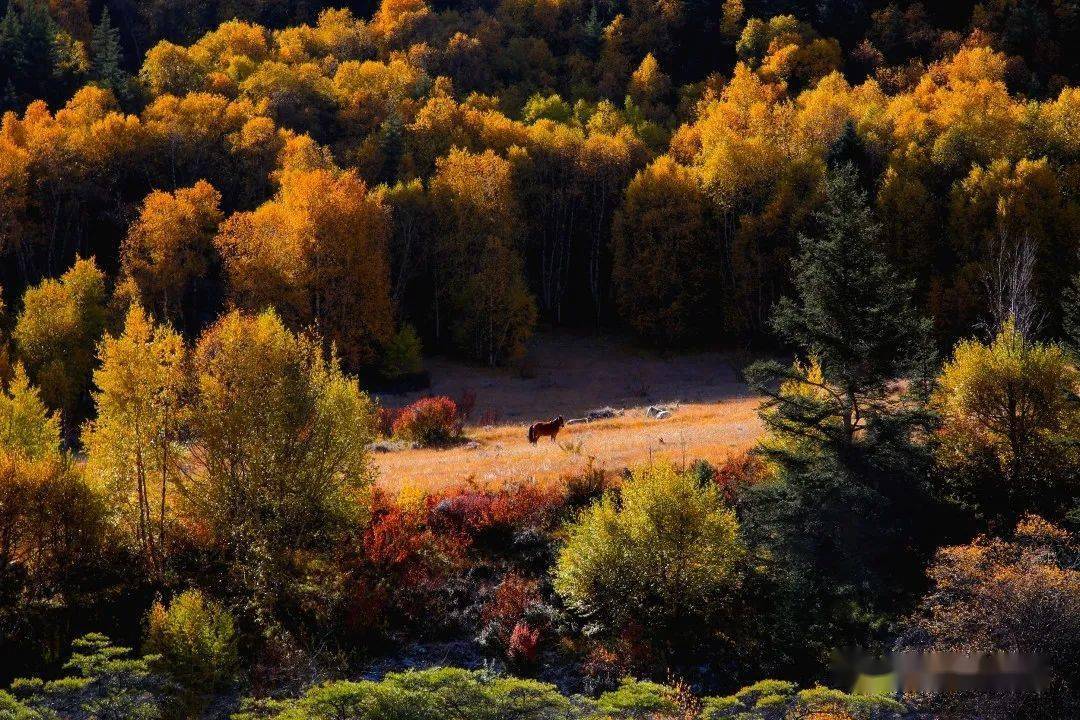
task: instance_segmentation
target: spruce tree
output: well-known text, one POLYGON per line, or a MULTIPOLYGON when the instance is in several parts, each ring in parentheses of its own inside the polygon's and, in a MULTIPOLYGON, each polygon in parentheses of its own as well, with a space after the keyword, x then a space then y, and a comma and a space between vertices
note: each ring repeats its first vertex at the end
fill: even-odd
POLYGON ((9 2, 3 18, 0 22, 0 67, 6 78, 6 84, 14 84, 13 80, 20 74, 25 66, 23 31, 21 20, 13 2, 9 2))
POLYGON ((1062 328, 1066 346, 1075 354, 1080 355, 1080 272, 1072 278, 1069 285, 1064 291, 1062 297, 1062 328))
POLYGON ((110 89, 121 103, 131 99, 131 79, 122 67, 123 55, 118 29, 112 25, 109 9, 104 7, 98 24, 94 27, 91 39, 91 79, 104 88, 110 89))
POLYGON ((742 499, 745 532, 752 545, 763 546, 784 570, 777 589, 775 646, 784 647, 783 628, 811 624, 819 628, 815 635, 821 646, 793 646, 792 652, 823 652, 837 644, 876 642, 882 620, 904 610, 906 599, 897 587, 917 587, 924 559, 933 546, 934 507, 925 493, 929 454, 919 441, 930 419, 924 406, 935 361, 929 323, 910 305, 911 285, 901 280, 878 248, 878 230, 854 165, 845 162, 828 173, 825 204, 816 215, 817 232, 800 238, 801 253, 794 263, 794 298, 781 301, 774 311, 773 327, 800 357, 791 367, 775 362, 758 363, 746 370, 753 387, 766 397, 760 412, 768 433, 758 448, 774 471, 770 480, 750 488, 742 499))
POLYGON ((52 81, 55 74, 55 40, 59 29, 49 12, 46 0, 28 0, 18 15, 11 9, 14 3, 10 3, 0 32, 3 36, 4 54, 12 58, 15 64, 6 70, 11 73, 11 79, 22 100, 41 98, 52 99, 55 95, 52 81))
POLYGON ((856 168, 860 182, 860 187, 870 195, 874 195, 874 189, 878 184, 883 168, 864 140, 858 133, 854 120, 848 120, 841 133, 831 145, 825 157, 826 165, 830 171, 834 171, 849 163, 856 168))
POLYGON ((3 18, 0 22, 0 82, 3 86, 0 96, 0 112, 19 109, 20 95, 17 83, 21 84, 25 61, 23 31, 21 20, 13 2, 9 2, 3 18))
POLYGON ((60 27, 51 14, 47 0, 25 0, 24 3, 9 2, 0 24, 0 109, 21 111, 23 106, 32 100, 41 99, 53 104, 65 102, 82 82, 86 71, 84 50, 81 43, 60 27))
POLYGON ((828 174, 825 205, 814 216, 820 232, 800 238, 800 254, 793 264, 796 299, 784 298, 775 307, 772 324, 776 332, 798 352, 801 361, 789 368, 774 362, 758 363, 747 370, 752 384, 768 398, 762 415, 766 425, 774 434, 796 437, 833 451, 844 451, 887 428, 900 441, 911 434, 923 418, 920 410, 935 365, 930 323, 911 306, 912 284, 901 280, 878 248, 879 232, 854 165, 845 163, 828 174))

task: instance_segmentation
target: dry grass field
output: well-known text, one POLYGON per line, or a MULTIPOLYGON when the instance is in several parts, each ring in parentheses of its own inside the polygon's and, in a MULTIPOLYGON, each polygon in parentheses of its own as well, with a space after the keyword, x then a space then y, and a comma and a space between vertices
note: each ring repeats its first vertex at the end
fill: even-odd
MULTIPOLYGON (((457 398, 467 391, 475 394, 476 402, 471 424, 464 429, 470 443, 446 449, 417 449, 375 454, 382 486, 392 491, 408 486, 433 488, 471 483, 487 487, 522 481, 552 482, 583 468, 593 457, 595 464, 613 470, 664 457, 677 461, 701 458, 718 461, 752 444, 761 429, 755 414, 758 400, 738 378, 728 355, 705 353, 665 358, 632 349, 621 342, 559 333, 538 337, 530 351, 528 378, 509 370, 478 368, 439 359, 427 363, 433 380, 429 392, 457 398), (625 410, 623 416, 564 428, 555 444, 546 438, 532 446, 526 438, 529 423, 561 414, 570 419, 604 406, 625 410), (645 410, 651 405, 673 406, 673 415, 660 421, 647 416, 645 410)), ((383 395, 379 401, 386 406, 402 406, 420 395, 383 395)))

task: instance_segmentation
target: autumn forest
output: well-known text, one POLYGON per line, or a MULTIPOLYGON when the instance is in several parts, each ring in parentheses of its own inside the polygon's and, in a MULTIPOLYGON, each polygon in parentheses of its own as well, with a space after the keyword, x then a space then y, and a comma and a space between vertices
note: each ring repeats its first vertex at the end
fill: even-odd
MULTIPOLYGON (((1080 1, 1066 0, 820 0, 0 0, 0 720, 235 718, 239 720, 886 720, 1080 717, 1080 1), (719 352, 760 407, 753 443, 724 457, 655 459, 620 468, 595 455, 557 479, 481 485, 472 477, 390 491, 379 476, 374 453, 484 445, 470 433, 501 420, 473 412, 476 396, 429 393, 431 357, 517 382, 535 376, 534 347, 549 337, 614 337, 648 358, 719 352), (869 691, 836 671, 842 648, 869 652, 1029 653, 1039 663, 1038 692, 869 691)), ((568 455, 587 455, 570 430, 551 439, 568 455)), ((537 399, 537 420, 564 412, 537 399)))

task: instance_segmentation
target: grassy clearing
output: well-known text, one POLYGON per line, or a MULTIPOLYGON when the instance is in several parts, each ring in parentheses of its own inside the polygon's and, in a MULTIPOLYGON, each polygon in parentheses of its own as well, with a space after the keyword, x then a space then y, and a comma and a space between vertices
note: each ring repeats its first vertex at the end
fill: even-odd
MULTIPOLYGON (((459 397, 468 390, 476 395, 476 406, 465 432, 474 443, 445 449, 417 449, 375 455, 382 486, 391 491, 411 486, 431 489, 468 483, 491 487, 519 481, 553 482, 583 469, 592 457, 600 465, 613 470, 663 457, 677 461, 703 458, 716 462, 753 444, 761 429, 755 413, 759 401, 738 378, 729 355, 706 353, 667 358, 637 352, 616 341, 559 334, 539 337, 530 354, 531 374, 525 379, 509 371, 470 367, 442 360, 431 362, 432 393, 459 397), (590 409, 605 406, 626 409, 622 417, 565 427, 554 444, 547 438, 532 446, 525 435, 531 422, 561 414, 569 418, 583 415, 590 409), (677 404, 674 414, 663 421, 645 416, 647 406, 677 404)), ((383 396, 380 402, 398 407, 418 397, 414 396, 383 396)))

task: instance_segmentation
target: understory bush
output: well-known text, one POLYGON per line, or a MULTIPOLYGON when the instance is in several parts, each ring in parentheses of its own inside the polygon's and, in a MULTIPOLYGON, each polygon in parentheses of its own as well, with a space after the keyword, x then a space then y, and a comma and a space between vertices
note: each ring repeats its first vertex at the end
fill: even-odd
MULTIPOLYGON (((565 694, 551 684, 478 670, 449 667, 432 668, 388 673, 381 680, 327 681, 310 686, 297 697, 251 698, 223 703, 219 709, 233 720, 573 720, 807 720, 811 718, 854 720, 898 720, 911 717, 902 703, 884 695, 853 695, 822 687, 801 690, 792 682, 765 679, 725 697, 696 698, 685 684, 668 685, 622 677, 615 688, 596 697, 565 694)), ((153 669, 163 660, 159 655, 134 656, 129 648, 116 647, 104 635, 89 635, 75 641, 73 655, 65 667, 77 674, 56 680, 24 679, 15 681, 8 692, 0 691, 0 720, 156 720, 173 717, 193 718, 203 716, 184 704, 169 681, 153 669)), ((521 622, 517 625, 511 645, 524 661, 536 649, 534 632, 521 622)), ((180 607, 208 606, 188 598, 180 607)))
POLYGON ((716 483, 701 483, 693 472, 681 472, 666 463, 637 469, 623 485, 619 498, 610 493, 584 511, 578 520, 570 524, 554 573, 554 586, 570 608, 612 637, 635 625, 641 626, 645 638, 658 652, 680 654, 710 644, 709 633, 729 633, 732 627, 725 627, 743 579, 746 550, 739 537, 739 525, 733 511, 723 505, 716 483))
POLYGON ((416 720, 445 720, 450 717, 465 720, 541 720, 573 717, 572 703, 552 685, 454 668, 436 668, 416 672, 390 673, 381 681, 341 681, 325 683, 309 689, 300 699, 291 700, 249 701, 242 712, 233 716, 234 720, 383 720, 389 718, 416 720))
POLYGON ((199 590, 188 590, 176 597, 166 606, 159 602, 154 604, 149 615, 145 650, 161 656, 161 668, 179 685, 181 703, 191 712, 196 712, 208 702, 213 693, 224 688, 233 678, 237 669, 238 659, 236 633, 232 616, 221 604, 205 598, 199 590))
POLYGON ((683 688, 623 678, 618 687, 593 699, 579 695, 565 696, 551 684, 454 668, 435 668, 426 670, 389 674, 380 681, 335 681, 314 686, 297 699, 246 701, 242 712, 231 716, 236 720, 447 720, 662 720, 808 720, 812 719, 875 720, 898 720, 906 713, 903 704, 884 696, 859 696, 819 687, 800 691, 794 683, 766 680, 743 689, 730 696, 698 700, 683 688))
POLYGON ((439 596, 451 576, 463 567, 469 540, 463 534, 435 529, 430 520, 437 499, 427 495, 413 499, 391 498, 384 492, 377 491, 372 494, 369 523, 363 534, 358 552, 346 556, 348 607, 346 625, 358 638, 407 627, 414 629, 432 627, 432 618, 440 618, 444 615, 438 603, 439 596))
POLYGON ((764 680, 744 688, 730 696, 705 698, 700 720, 772 720, 776 718, 842 718, 846 720, 898 720, 905 716, 905 706, 899 702, 887 696, 848 694, 838 690, 821 687, 799 690, 794 683, 774 680, 764 680))
POLYGON ((390 438, 394 433, 394 425, 400 416, 402 411, 400 408, 384 407, 379 407, 377 414, 377 428, 380 436, 390 438))
POLYGON ((516 533, 529 529, 548 529, 566 501, 565 495, 561 492, 532 483, 521 483, 500 488, 496 490, 462 489, 445 494, 434 507, 436 524, 446 531, 463 533, 479 546, 491 549, 506 548, 516 533))
POLYGON ((534 616, 542 616, 544 610, 538 581, 529 579, 516 572, 509 572, 494 589, 480 611, 481 639, 484 643, 501 652, 510 662, 519 667, 529 667, 535 661, 539 646, 543 620, 534 616))
POLYGON ((394 421, 392 427, 393 434, 404 440, 417 443, 422 446, 432 446, 448 443, 461 435, 461 424, 456 403, 450 397, 437 396, 421 399, 404 408, 394 421))

